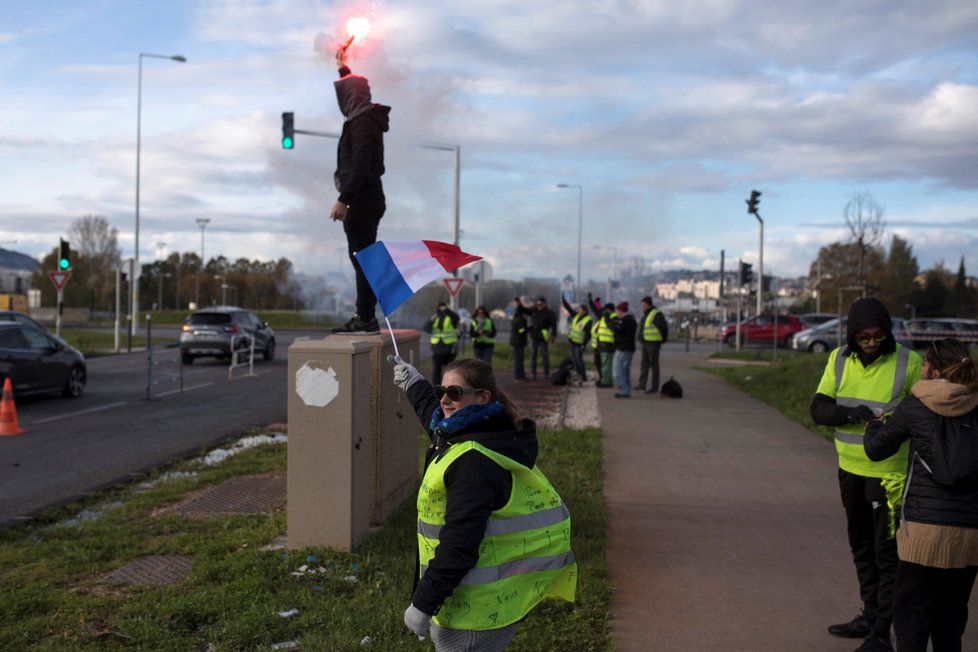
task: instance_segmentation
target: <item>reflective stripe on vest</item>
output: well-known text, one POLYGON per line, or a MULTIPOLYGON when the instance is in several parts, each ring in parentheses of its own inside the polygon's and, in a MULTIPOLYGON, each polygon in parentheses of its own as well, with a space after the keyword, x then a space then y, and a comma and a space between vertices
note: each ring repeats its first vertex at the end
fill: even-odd
POLYGON ((456 343, 458 340, 457 330, 451 325, 451 318, 447 314, 434 320, 430 341, 431 345, 440 343, 448 345, 456 343))
POLYGON ((536 604, 548 597, 575 600, 577 567, 570 545, 570 515, 560 497, 538 467, 531 469, 474 441, 468 441, 452 445, 429 465, 418 493, 418 539, 421 576, 434 557, 439 543, 438 537, 444 524, 447 495, 444 477, 451 464, 463 454, 470 452, 485 455, 510 472, 513 483, 510 500, 501 508, 491 513, 480 547, 478 559, 433 618, 440 626, 455 629, 484 630, 501 628, 522 619, 536 604))
POLYGON ((652 308, 643 323, 643 341, 650 342, 662 342, 662 334, 657 326, 654 325, 653 321, 655 316, 659 313, 658 309, 652 308))
POLYGON ((584 315, 576 314, 573 319, 570 333, 569 334, 569 341, 573 344, 579 345, 583 343, 585 338, 585 329, 587 325, 591 323, 591 317, 588 315, 584 315))
MULTIPOLYGON (((494 344, 495 339, 487 333, 492 333, 493 325, 492 319, 486 316, 483 321, 481 330, 485 332, 481 335, 477 335, 473 337, 473 343, 484 344, 494 344)), ((478 321, 474 322, 476 330, 479 330, 478 321)))
MULTIPOLYGON (((835 351, 834 370, 837 405, 849 407, 864 405, 882 410, 886 414, 891 413, 910 389, 907 383, 907 375, 911 351, 898 344, 895 352, 881 357, 865 368, 855 355, 841 356, 841 348, 835 351)), ((864 437, 864 423, 838 425, 835 430, 835 443, 841 469, 867 477, 882 477, 888 473, 906 473, 909 445, 906 441, 893 456, 878 462, 873 462, 866 456, 863 443, 864 437)))

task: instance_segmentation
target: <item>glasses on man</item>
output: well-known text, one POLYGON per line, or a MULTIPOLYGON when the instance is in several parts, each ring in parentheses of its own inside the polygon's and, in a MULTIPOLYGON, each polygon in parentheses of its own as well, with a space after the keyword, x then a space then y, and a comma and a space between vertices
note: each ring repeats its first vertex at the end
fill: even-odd
POLYGON ((436 399, 441 400, 443 396, 447 396, 450 401, 456 402, 460 401, 465 394, 477 394, 487 390, 475 388, 466 388, 456 385, 445 386, 441 385, 436 385, 433 387, 436 399))
POLYGON ((855 335, 854 339, 858 344, 863 345, 867 344, 871 341, 879 343, 887 339, 887 334, 884 332, 875 332, 877 333, 859 334, 855 335))

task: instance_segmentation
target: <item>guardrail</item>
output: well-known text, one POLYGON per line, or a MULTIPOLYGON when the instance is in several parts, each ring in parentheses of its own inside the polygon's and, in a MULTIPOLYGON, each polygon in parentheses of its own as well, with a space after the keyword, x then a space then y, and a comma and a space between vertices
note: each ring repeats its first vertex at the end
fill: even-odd
POLYGON ((164 348, 174 350, 175 354, 172 358, 154 359, 154 347, 152 337, 152 314, 146 314, 147 366, 146 400, 152 400, 152 389, 155 385, 172 382, 179 382, 179 391, 183 393, 183 366, 177 342, 164 348), (176 367, 176 372, 170 371, 154 378, 154 368, 170 369, 176 367))

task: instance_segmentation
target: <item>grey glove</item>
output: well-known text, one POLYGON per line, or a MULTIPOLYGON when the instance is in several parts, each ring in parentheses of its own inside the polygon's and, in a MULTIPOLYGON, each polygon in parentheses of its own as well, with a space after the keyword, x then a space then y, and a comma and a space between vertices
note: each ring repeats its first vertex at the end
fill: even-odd
POLYGON ((428 635, 432 616, 424 613, 418 609, 411 603, 404 613, 404 624, 421 639, 428 635))
POLYGON ((874 419, 875 415, 872 409, 865 405, 860 405, 853 408, 850 408, 847 415, 847 420, 851 423, 857 423, 870 421, 874 419))
POLYGON ((423 379, 422 374, 412 365, 404 361, 399 355, 393 358, 395 363, 394 370, 394 384, 406 392, 415 383, 423 379))

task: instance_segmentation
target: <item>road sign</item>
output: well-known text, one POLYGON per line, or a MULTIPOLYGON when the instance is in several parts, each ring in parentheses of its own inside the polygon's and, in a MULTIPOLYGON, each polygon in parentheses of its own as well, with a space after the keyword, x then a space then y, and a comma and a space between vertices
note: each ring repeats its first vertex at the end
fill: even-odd
POLYGON ((442 279, 450 294, 453 298, 457 296, 464 282, 464 278, 450 277, 448 278, 442 279))
POLYGON ((56 290, 59 291, 66 285, 71 275, 71 271, 49 271, 48 275, 56 290))

